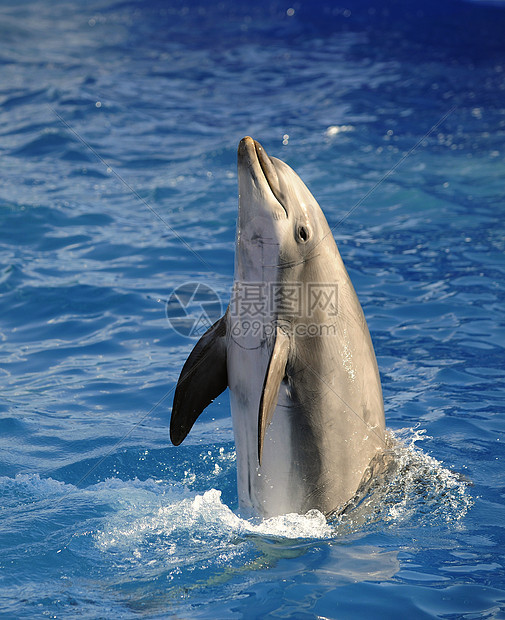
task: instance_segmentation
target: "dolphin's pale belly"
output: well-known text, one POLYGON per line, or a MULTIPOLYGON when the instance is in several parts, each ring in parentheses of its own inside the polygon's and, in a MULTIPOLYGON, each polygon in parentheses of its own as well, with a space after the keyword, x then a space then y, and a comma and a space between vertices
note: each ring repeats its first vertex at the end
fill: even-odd
MULTIPOLYGON (((230 400, 237 456, 237 482, 240 508, 246 514, 259 514, 266 517, 295 512, 306 512, 305 504, 310 487, 307 482, 311 479, 304 456, 297 449, 299 439, 297 434, 302 418, 286 381, 282 381, 274 414, 266 434, 261 467, 258 458, 258 414, 265 376, 271 354, 271 343, 262 337, 260 332, 256 334, 240 335, 229 340, 227 353, 228 363, 228 383, 230 390, 230 400)), ((233 316, 230 320, 230 334, 238 333, 240 324, 233 316)), ((272 327, 266 319, 264 326, 272 327)))
MULTIPOLYGON (((323 465, 310 426, 307 422, 308 412, 304 411, 286 380, 282 381, 274 414, 266 434, 261 467, 258 458, 258 412, 265 372, 270 353, 267 344, 257 342, 257 347, 243 348, 233 341, 228 348, 228 379, 237 458, 237 476, 239 503, 245 514, 261 514, 264 518, 289 513, 304 513, 311 508, 319 508, 323 513, 335 508, 335 489, 331 489, 329 503, 321 500, 318 495, 324 483, 323 465)), ((325 459, 332 459, 332 455, 325 454, 325 459)))
POLYGON ((305 513, 305 502, 309 489, 311 476, 307 469, 307 463, 300 463, 300 455, 297 450, 296 435, 296 424, 299 411, 297 405, 291 398, 287 385, 283 382, 280 389, 278 403, 271 423, 268 429, 264 444, 260 483, 258 487, 261 509, 263 514, 270 516, 292 512, 305 513))
POLYGON ((291 512, 302 512, 306 495, 307 481, 300 476, 303 470, 297 466, 292 439, 296 412, 294 404, 289 397, 287 385, 283 383, 279 395, 279 400, 272 422, 269 427, 264 449, 263 462, 260 469, 258 462, 257 431, 257 399, 251 398, 252 407, 248 407, 244 401, 240 402, 231 390, 231 406, 236 442, 238 490, 240 506, 243 510, 268 517, 291 512), (248 425, 252 426, 248 432, 243 432, 248 425))

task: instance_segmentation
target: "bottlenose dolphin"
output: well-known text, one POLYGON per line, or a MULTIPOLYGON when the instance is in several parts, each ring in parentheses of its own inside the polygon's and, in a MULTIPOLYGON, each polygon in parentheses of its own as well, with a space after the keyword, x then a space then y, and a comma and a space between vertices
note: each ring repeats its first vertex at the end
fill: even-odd
POLYGON ((385 424, 381 384, 375 355, 365 317, 323 212, 299 176, 283 161, 267 155, 262 146, 250 137, 242 138, 238 148, 239 206, 237 227, 234 290, 226 313, 199 340, 183 366, 175 392, 169 434, 174 445, 181 444, 199 415, 219 394, 229 387, 237 460, 237 477, 240 508, 246 513, 268 517, 293 512, 304 514, 314 508, 329 516, 344 509, 374 473, 375 464, 381 460, 385 447, 385 424))

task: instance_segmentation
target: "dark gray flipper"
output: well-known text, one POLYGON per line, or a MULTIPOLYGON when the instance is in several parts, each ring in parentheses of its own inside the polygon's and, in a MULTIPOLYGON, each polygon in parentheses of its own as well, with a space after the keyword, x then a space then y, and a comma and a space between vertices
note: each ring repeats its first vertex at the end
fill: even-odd
POLYGON ((182 443, 198 417, 206 407, 226 389, 228 385, 226 351, 226 314, 214 324, 200 339, 189 356, 184 365, 179 378, 174 397, 170 426, 170 437, 173 444, 177 446, 182 443))
POLYGON ((264 441, 266 431, 272 419, 277 403, 280 386, 283 379, 286 373, 286 368, 289 352, 289 337, 285 334, 283 330, 277 327, 274 346, 265 377, 260 403, 258 421, 258 460, 261 465, 261 461, 264 441))

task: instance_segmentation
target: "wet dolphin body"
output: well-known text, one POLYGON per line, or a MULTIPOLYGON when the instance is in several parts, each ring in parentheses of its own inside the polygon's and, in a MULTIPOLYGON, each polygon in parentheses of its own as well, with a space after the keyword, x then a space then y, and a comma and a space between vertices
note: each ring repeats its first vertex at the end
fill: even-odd
POLYGON ((265 517, 317 509, 328 515, 343 509, 372 472, 385 447, 385 424, 382 394, 375 354, 364 315, 322 210, 298 175, 285 163, 268 155, 258 142, 246 136, 238 147, 239 205, 236 244, 234 295, 224 316, 201 337, 183 367, 175 393, 170 428, 171 441, 179 446, 204 408, 229 386, 237 459, 238 494, 242 510, 265 517))

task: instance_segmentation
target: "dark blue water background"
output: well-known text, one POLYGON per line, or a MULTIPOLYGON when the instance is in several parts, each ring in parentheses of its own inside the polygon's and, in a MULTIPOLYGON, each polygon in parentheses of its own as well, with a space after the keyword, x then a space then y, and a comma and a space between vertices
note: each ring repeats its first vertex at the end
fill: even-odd
POLYGON ((23 0, 0 3, 0 608, 5 617, 154 618, 504 618, 505 434, 504 409, 505 195, 505 8, 481 4, 401 2, 295 3, 69 2, 23 0), (173 330, 165 316, 166 301, 182 283, 206 283, 226 306, 232 281, 237 198, 236 146, 249 133, 299 172, 324 209, 365 311, 378 356, 389 427, 399 440, 397 460, 402 470, 352 515, 329 526, 320 515, 288 516, 261 523, 245 521, 236 515, 235 456, 227 394, 207 409, 181 448, 169 444, 168 425, 174 384, 194 341, 173 330), (470 487, 453 472, 461 472, 474 484, 470 487))

